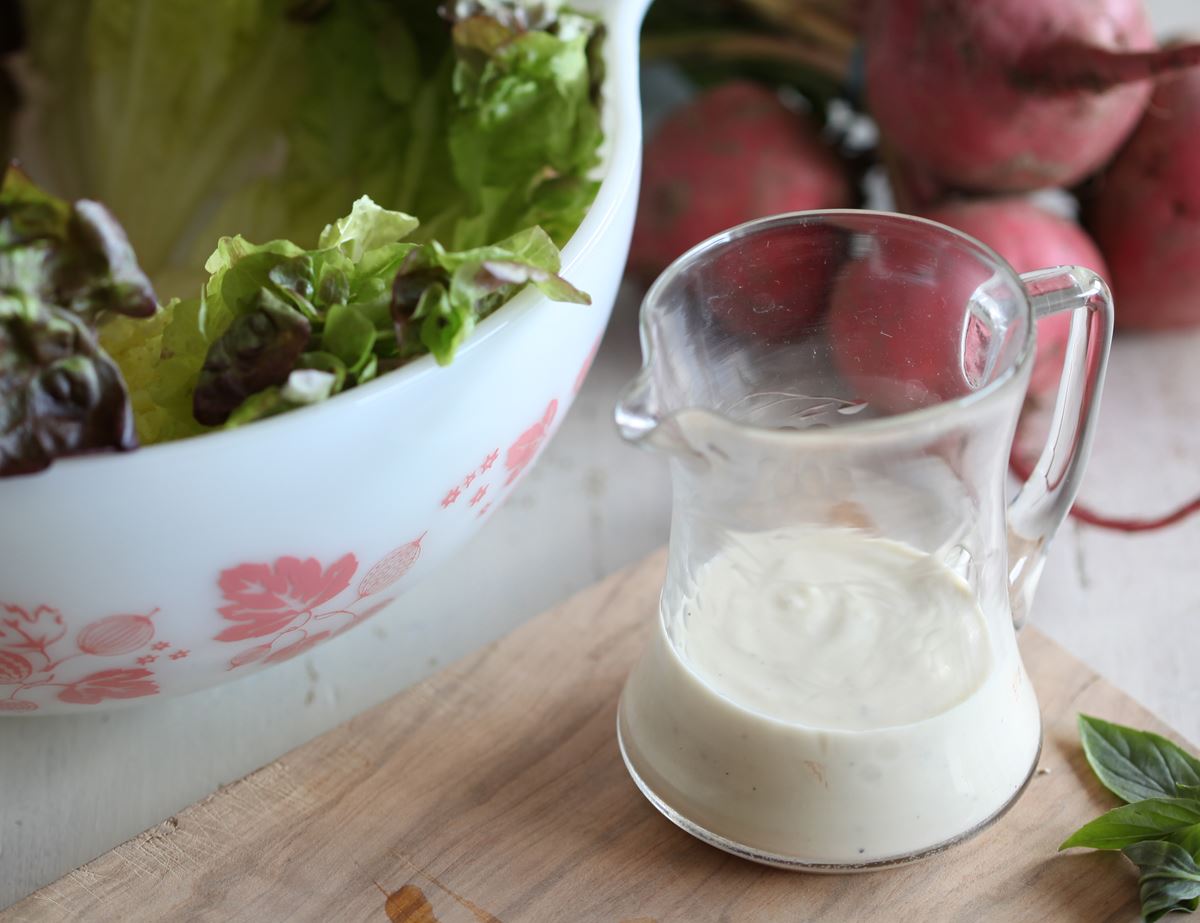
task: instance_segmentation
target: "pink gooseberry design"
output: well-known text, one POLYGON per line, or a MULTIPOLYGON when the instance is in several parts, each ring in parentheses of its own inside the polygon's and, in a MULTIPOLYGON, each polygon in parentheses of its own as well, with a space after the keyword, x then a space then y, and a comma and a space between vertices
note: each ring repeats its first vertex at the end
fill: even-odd
POLYGON ((422 541, 427 533, 423 533, 415 539, 394 549, 372 566, 359 583, 357 593, 360 598, 372 595, 391 586, 406 574, 420 557, 422 541))
POLYGON ((76 639, 76 645, 83 653, 102 656, 119 656, 138 650, 151 641, 154 635, 154 628, 151 618, 158 610, 154 610, 147 615, 111 615, 90 623, 82 629, 76 639))
POLYGON ((86 624, 75 636, 73 645, 68 636, 67 621, 58 609, 44 604, 32 608, 0 601, 0 686, 6 694, 0 701, 0 712, 31 712, 41 707, 39 700, 51 695, 68 704, 91 705, 114 699, 127 699, 153 695, 161 691, 153 671, 145 667, 156 658, 145 653, 156 632, 151 618, 159 611, 155 609, 146 614, 119 614, 100 617, 86 624), (88 672, 89 662, 96 658, 118 658, 131 655, 124 665, 88 672))
POLYGON ((14 652, 0 649, 0 685, 15 685, 24 683, 33 673, 32 665, 28 659, 22 655, 14 652))

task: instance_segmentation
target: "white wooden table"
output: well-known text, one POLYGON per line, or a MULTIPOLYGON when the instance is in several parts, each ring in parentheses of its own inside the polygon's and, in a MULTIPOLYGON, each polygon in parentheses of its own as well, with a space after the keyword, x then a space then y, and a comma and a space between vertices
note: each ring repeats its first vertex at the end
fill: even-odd
MULTIPOLYGON (((426 675, 566 596, 666 542, 669 501, 667 473, 661 459, 627 448, 617 437, 610 418, 616 393, 639 365, 634 303, 629 299, 619 307, 594 369, 555 441, 509 502, 460 557, 409 593, 394 611, 300 659, 206 692, 109 714, 0 721, 0 908, 426 675)), ((1148 706, 1192 741, 1200 743, 1200 580, 1200 522, 1200 516, 1168 530, 1133 537, 1067 524, 1052 550, 1032 620, 1067 648, 1148 706)), ((1192 378, 1200 364, 1200 333, 1153 338, 1120 337, 1115 348, 1099 434, 1084 493, 1090 502, 1110 512, 1145 513, 1163 509, 1200 489, 1200 389, 1192 378)), ((1193 0, 1157 0, 1152 6, 1163 31, 1200 22, 1193 0)))

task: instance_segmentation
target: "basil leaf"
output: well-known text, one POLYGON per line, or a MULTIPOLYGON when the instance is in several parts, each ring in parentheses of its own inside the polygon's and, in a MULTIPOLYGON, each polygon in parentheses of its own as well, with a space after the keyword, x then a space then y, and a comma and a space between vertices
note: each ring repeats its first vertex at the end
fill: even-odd
POLYGON ((1141 873, 1139 881, 1143 915, 1147 923, 1152 923, 1171 911, 1194 912, 1200 905, 1200 868, 1193 856, 1177 844, 1159 841, 1150 841, 1129 845, 1122 852, 1138 866, 1141 873))
POLYGON ((1177 787, 1179 797, 1192 798, 1200 800, 1200 785, 1180 784, 1177 787))
POLYGON ((1200 761, 1169 740, 1153 733, 1138 730, 1081 714, 1079 720, 1080 733, 1084 751, 1089 763, 1103 785, 1128 803, 1158 797, 1174 797, 1180 794, 1178 785, 1200 786, 1200 761))
POLYGON ((1164 840, 1174 843, 1180 846, 1193 856, 1200 856, 1200 823, 1178 830, 1163 837, 1164 840))
POLYGON ((1059 848, 1084 847, 1099 849, 1118 849, 1145 840, 1161 840, 1168 834, 1200 824, 1200 802, 1191 799, 1169 798, 1151 798, 1116 808, 1086 824, 1068 838, 1059 848))

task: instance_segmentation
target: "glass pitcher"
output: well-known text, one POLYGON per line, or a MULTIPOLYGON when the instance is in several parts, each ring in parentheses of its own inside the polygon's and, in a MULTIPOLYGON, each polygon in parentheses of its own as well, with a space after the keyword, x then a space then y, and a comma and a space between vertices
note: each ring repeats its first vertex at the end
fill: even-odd
POLYGON ((622 755, 640 790, 671 820, 713 845, 774 866, 833 871, 887 866, 925 856, 976 833, 1013 804, 1035 768, 1041 741, 1040 713, 1016 643, 1051 537, 1071 507, 1090 447, 1111 337, 1112 303, 1105 283, 1086 268, 1062 267, 1019 276, 994 252, 968 236, 925 219, 865 211, 796 213, 752 222, 712 238, 678 259, 649 290, 642 308, 643 368, 620 398, 615 417, 624 439, 668 454, 674 485, 668 568, 654 637, 623 690, 617 725, 622 755), (1009 505, 1004 501, 1007 463, 1035 352, 1036 318, 1075 311, 1049 441, 1032 476, 1009 505))

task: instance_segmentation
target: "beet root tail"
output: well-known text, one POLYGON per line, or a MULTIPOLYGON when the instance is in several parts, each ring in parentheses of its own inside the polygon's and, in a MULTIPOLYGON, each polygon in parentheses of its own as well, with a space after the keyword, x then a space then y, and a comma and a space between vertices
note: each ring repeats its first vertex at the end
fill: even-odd
POLYGON ((1021 62, 1014 77, 1017 83, 1047 92, 1068 92, 1087 91, 1099 93, 1120 85, 1152 78, 1200 64, 1200 43, 1178 45, 1166 48, 1136 52, 1125 52, 1076 43, 1060 43, 1039 50, 1021 62))

